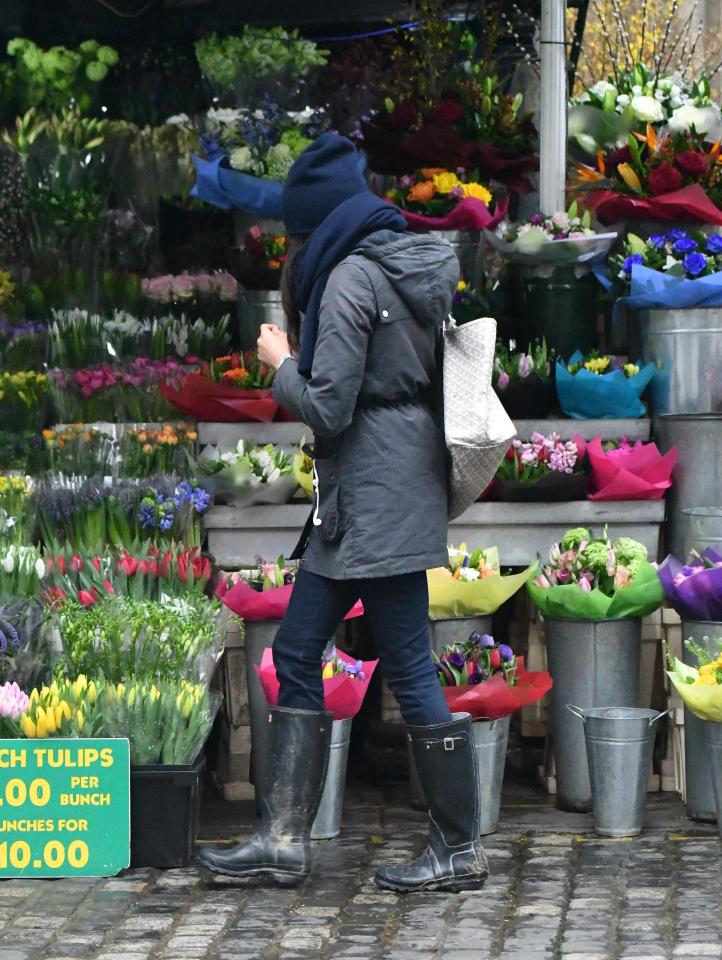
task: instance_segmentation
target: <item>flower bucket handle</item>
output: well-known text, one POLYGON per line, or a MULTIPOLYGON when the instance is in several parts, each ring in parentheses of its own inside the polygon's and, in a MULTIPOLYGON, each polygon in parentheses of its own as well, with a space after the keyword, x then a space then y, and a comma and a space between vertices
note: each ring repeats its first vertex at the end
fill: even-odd
POLYGON ((585 711, 581 708, 572 704, 567 704, 567 709, 573 714, 577 717, 582 720, 582 723, 585 723, 586 719, 585 711))
POLYGON ((664 717, 672 712, 672 708, 668 708, 668 709, 664 711, 659 713, 654 717, 649 720, 649 725, 650 727, 663 717, 664 717))

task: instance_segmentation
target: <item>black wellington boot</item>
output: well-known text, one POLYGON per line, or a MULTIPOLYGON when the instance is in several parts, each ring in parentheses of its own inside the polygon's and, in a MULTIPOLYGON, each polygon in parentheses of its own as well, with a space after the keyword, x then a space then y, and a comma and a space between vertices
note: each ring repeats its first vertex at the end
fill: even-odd
POLYGON ((266 758, 262 828, 246 842, 230 849, 201 848, 197 857, 200 863, 215 873, 241 878, 262 878, 282 886, 297 886, 307 878, 310 868, 310 835, 323 790, 328 762, 333 717, 330 713, 278 707, 271 707, 269 717, 270 727, 266 758))
POLYGON ((375 876, 375 882, 382 888, 399 892, 432 891, 458 892, 482 887, 488 875, 488 865, 480 839, 480 801, 477 779, 477 765, 469 714, 444 724, 408 727, 418 774, 429 808, 429 838, 427 848, 421 856, 410 863, 380 869, 375 876))

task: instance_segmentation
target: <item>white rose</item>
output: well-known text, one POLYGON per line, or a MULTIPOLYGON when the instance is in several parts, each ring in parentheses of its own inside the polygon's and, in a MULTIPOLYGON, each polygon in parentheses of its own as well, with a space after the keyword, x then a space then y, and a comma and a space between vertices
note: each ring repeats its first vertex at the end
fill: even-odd
POLYGON ((246 146, 242 146, 232 150, 229 157, 229 161, 231 168, 242 172, 253 168, 253 160, 250 149, 246 146))
POLYGON ((608 92, 613 91, 617 95, 617 88, 610 82, 603 80, 593 85, 589 90, 590 93, 601 99, 603 99, 608 92))
POLYGON ((706 107, 697 107, 686 105, 674 110, 668 124, 671 133, 682 133, 694 126, 697 133, 705 134, 709 140, 715 141, 722 136, 722 124, 719 107, 713 105, 706 107))
POLYGON ((569 228, 570 224, 569 218, 566 212, 558 212, 553 215, 552 220, 553 225, 561 230, 565 230, 569 228))
POLYGON ((639 120, 643 122, 652 123, 661 121, 665 119, 665 115, 664 110, 660 102, 653 97, 647 96, 635 96, 630 103, 635 116, 639 120))

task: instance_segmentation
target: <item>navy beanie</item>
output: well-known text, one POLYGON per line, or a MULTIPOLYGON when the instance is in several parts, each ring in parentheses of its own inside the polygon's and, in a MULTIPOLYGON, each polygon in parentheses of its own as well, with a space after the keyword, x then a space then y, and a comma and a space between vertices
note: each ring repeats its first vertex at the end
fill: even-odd
POLYGON ((310 234, 343 202, 354 196, 369 191, 364 177, 365 159, 349 140, 336 134, 325 133, 306 148, 293 164, 283 188, 282 199, 283 219, 289 235, 310 234))

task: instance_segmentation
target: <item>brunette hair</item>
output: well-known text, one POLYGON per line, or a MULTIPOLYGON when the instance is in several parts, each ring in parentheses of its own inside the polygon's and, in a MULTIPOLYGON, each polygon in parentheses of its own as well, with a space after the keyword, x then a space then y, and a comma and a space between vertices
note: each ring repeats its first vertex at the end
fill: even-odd
POLYGON ((303 248, 307 238, 307 235, 296 235, 290 237, 287 249, 287 256, 283 269, 281 280, 281 301, 286 320, 288 340, 292 350, 297 351, 300 344, 300 327, 301 319, 295 296, 294 269, 295 260, 303 248))

